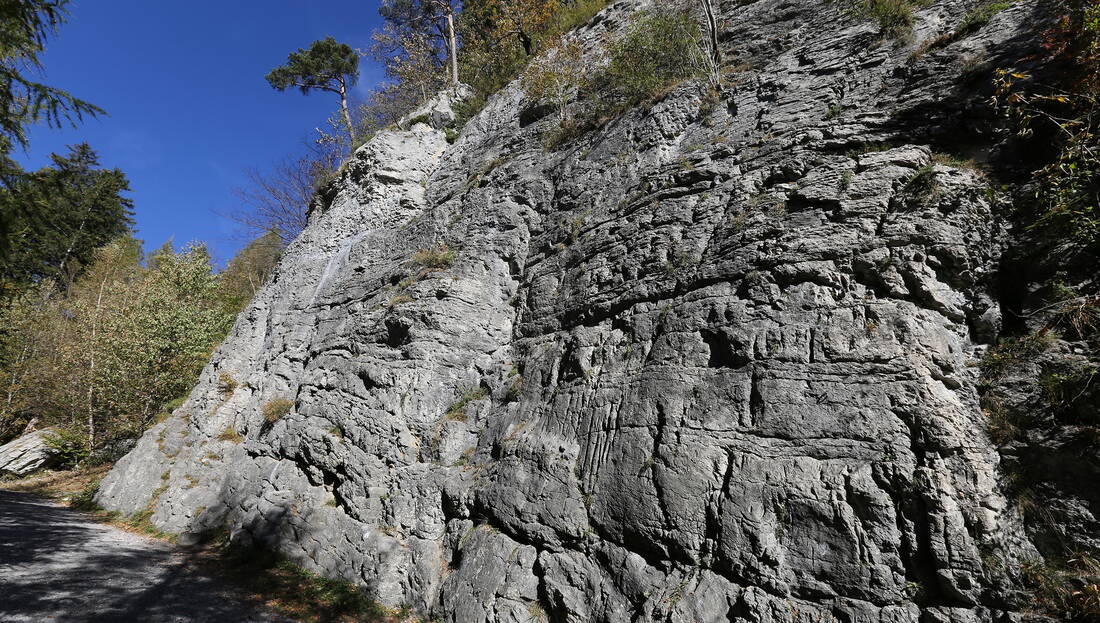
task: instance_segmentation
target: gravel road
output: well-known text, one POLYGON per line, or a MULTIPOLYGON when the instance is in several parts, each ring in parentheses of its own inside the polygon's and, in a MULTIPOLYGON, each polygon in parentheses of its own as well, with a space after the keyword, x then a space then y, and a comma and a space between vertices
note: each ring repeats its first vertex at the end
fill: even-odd
POLYGON ((95 522, 85 515, 33 495, 0 491, 0 623, 46 622, 82 623, 169 622, 256 622, 289 623, 287 619, 268 614, 248 603, 242 595, 234 594, 233 589, 188 564, 186 555, 174 546, 95 522))

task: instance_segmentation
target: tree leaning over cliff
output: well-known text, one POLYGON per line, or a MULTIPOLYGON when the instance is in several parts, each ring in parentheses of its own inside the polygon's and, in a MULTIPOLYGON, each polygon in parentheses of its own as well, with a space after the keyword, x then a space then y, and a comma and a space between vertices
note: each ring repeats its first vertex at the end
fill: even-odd
POLYGON ((267 74, 266 79, 273 88, 280 91, 293 87, 299 88, 304 95, 315 90, 328 91, 340 95, 341 110, 351 141, 355 141, 355 130, 351 118, 348 105, 348 89, 357 82, 359 54, 349 46, 338 42, 330 36, 325 39, 314 41, 308 49, 301 49, 289 55, 287 64, 276 68, 267 74))

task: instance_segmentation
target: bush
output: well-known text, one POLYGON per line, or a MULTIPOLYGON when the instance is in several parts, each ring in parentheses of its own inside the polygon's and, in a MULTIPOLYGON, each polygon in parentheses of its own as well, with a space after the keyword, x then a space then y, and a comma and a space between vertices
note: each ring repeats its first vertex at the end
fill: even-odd
POLYGON ((998 345, 988 351, 980 364, 983 380, 990 381, 998 379, 1012 368, 1045 352, 1052 344, 1056 336, 1046 328, 1023 337, 1003 339, 998 345))
POLYGON ((852 13, 858 18, 872 20, 878 22, 880 34, 884 37, 895 37, 907 34, 911 28, 914 20, 913 13, 914 8, 928 4, 928 0, 858 0, 852 9, 852 13))
POLYGON ((1100 574, 1100 563, 1089 555, 1084 553, 1077 553, 1063 563, 1042 562, 1038 561, 1026 563, 1022 569, 1025 582, 1032 591, 1037 606, 1047 613, 1067 621, 1095 621, 1100 619, 1100 584, 1095 580, 1100 574))
POLYGON ((44 436, 44 441, 58 460, 57 466, 62 469, 71 469, 88 458, 89 453, 85 436, 74 430, 61 428, 51 431, 44 436))
POLYGON ((269 423, 273 423, 280 419, 290 412, 294 406, 294 401, 286 398, 278 398, 269 401, 264 404, 262 408, 262 412, 264 416, 265 421, 269 423))
POLYGON ((564 120, 567 116, 566 105, 583 83, 583 73, 576 70, 582 61, 582 49, 576 41, 568 41, 559 46, 553 54, 545 56, 529 68, 522 81, 522 85, 526 95, 534 101, 546 104, 558 111, 560 117, 564 120))
POLYGON ((699 49, 701 34, 695 19, 687 12, 654 12, 642 16, 622 38, 612 44, 610 50, 610 61, 601 78, 610 89, 612 98, 617 107, 627 108, 660 95, 673 85, 700 74, 699 49))

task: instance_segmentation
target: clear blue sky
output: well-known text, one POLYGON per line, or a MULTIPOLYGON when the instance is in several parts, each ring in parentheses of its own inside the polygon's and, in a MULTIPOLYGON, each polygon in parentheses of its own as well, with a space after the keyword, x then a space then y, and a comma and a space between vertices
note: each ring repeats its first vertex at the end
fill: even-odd
MULTIPOLYGON (((302 144, 339 104, 332 93, 276 92, 263 79, 293 51, 329 34, 353 47, 368 48, 372 30, 379 27, 378 0, 73 0, 69 20, 46 45, 43 81, 105 109, 109 115, 61 130, 37 127, 32 130, 27 154, 15 154, 27 170, 47 165, 50 152, 64 152, 67 145, 85 141, 99 152, 103 166, 121 168, 130 180, 139 237, 152 249, 172 237, 178 246, 195 239, 207 242, 219 263, 223 263, 243 244, 236 225, 217 214, 231 211, 236 204, 231 189, 245 185, 244 168, 265 169, 282 157, 301 152, 302 144)), ((359 90, 365 93, 381 76, 381 69, 368 59, 361 60, 359 90)))

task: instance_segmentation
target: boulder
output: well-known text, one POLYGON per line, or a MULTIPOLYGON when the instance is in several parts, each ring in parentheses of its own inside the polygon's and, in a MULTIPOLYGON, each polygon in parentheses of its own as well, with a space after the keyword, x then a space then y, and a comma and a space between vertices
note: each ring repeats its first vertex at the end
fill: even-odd
POLYGON ((45 440, 53 430, 48 428, 30 432, 0 447, 0 473, 9 473, 21 476, 49 467, 56 463, 56 455, 45 440))

